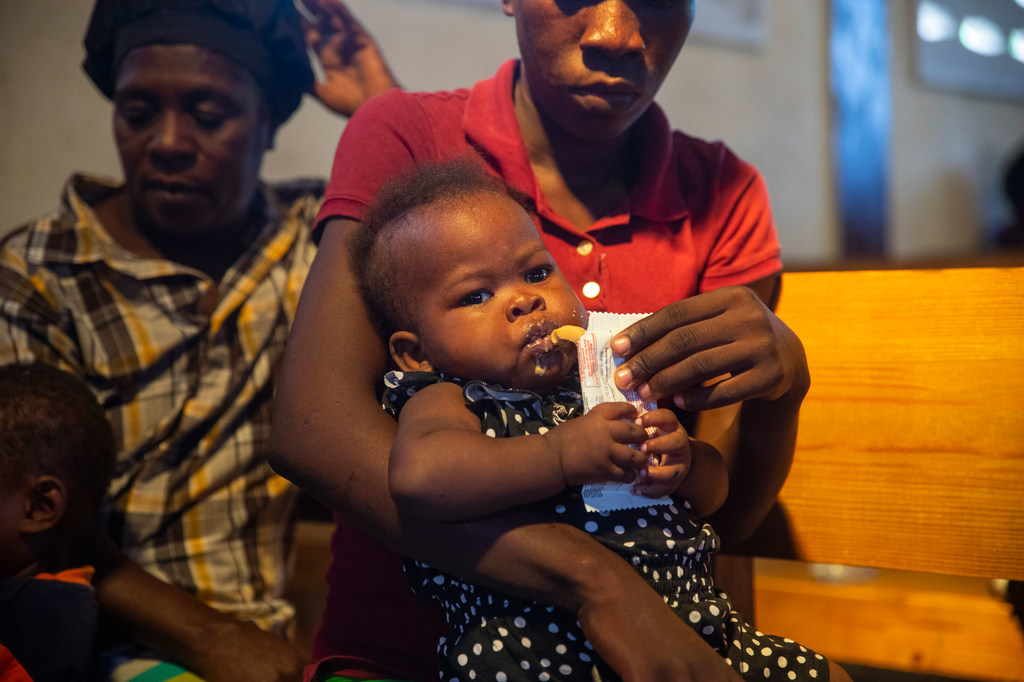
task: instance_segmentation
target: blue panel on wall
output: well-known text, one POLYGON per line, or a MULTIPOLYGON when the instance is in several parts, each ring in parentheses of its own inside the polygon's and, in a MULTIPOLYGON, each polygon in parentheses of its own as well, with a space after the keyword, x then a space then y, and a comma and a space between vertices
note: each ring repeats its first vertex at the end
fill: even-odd
POLYGON ((887 219, 887 194, 892 111, 890 76, 891 49, 885 0, 832 0, 830 80, 833 104, 832 115, 832 140, 834 172, 840 211, 845 256, 857 257, 884 256, 887 219))

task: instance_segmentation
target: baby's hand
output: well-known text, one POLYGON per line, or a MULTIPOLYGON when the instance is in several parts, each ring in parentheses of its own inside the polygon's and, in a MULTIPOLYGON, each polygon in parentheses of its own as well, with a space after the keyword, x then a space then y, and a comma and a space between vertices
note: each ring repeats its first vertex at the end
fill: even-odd
POLYGON ((628 445, 643 443, 647 437, 643 427, 636 420, 636 410, 632 405, 622 402, 601 403, 582 416, 559 425, 545 434, 548 444, 560 459, 564 479, 567 485, 581 485, 591 483, 620 482, 631 482, 637 478, 637 472, 645 467, 648 455, 628 445))
POLYGON ((646 497, 657 498, 674 493, 690 471, 692 455, 689 436, 673 412, 667 409, 659 409, 644 414, 637 418, 636 423, 646 429, 651 428, 656 430, 656 435, 644 441, 640 448, 649 458, 649 465, 640 472, 640 476, 635 486, 635 491, 646 497))

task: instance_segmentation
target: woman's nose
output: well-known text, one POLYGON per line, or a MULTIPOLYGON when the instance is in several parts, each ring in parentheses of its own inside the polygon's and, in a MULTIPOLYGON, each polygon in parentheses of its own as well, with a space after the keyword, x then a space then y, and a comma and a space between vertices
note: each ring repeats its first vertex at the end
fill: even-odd
POLYGON ((646 48, 640 29, 640 20, 625 0, 603 0, 588 8, 587 24, 581 39, 581 47, 596 49, 611 57, 616 58, 632 53, 642 53, 646 48))
POLYGON ((149 152, 155 165, 165 172, 174 172, 188 166, 194 161, 195 155, 194 141, 186 121, 180 116, 173 113, 165 113, 158 123, 149 144, 149 152))

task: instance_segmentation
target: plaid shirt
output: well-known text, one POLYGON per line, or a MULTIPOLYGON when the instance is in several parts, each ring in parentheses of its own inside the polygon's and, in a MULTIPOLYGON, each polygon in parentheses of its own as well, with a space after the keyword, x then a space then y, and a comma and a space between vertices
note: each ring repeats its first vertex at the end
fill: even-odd
POLYGON ((297 491, 272 471, 266 459, 273 391, 290 323, 315 250, 309 232, 319 199, 309 193, 284 207, 279 196, 266 187, 266 222, 245 254, 227 271, 219 285, 201 272, 170 262, 137 257, 115 244, 90 208, 122 187, 96 178, 74 175, 65 188, 60 209, 4 237, 0 254, 0 363, 40 360, 71 370, 85 379, 105 408, 120 445, 117 472, 109 490, 104 526, 111 537, 150 573, 192 593, 209 605, 281 633, 291 621, 294 609, 282 599, 297 491), (215 294, 219 299, 212 314, 202 314, 201 302, 215 294))

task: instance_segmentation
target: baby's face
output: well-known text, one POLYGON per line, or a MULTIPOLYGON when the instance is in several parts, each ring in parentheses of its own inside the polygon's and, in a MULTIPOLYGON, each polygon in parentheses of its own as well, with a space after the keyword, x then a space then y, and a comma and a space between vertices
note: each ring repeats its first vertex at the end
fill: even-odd
POLYGON ((544 245, 530 216, 510 198, 481 192, 449 205, 430 205, 413 212, 408 219, 421 223, 407 225, 408 232, 418 232, 409 280, 421 286, 417 309, 419 343, 432 369, 469 379, 479 379, 515 388, 545 391, 557 385, 575 363, 575 347, 567 342, 556 346, 549 340, 552 329, 569 323, 585 327, 586 311, 544 245))

